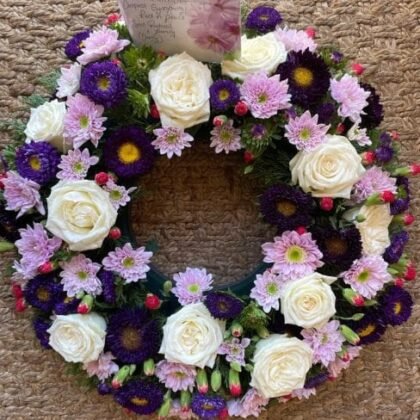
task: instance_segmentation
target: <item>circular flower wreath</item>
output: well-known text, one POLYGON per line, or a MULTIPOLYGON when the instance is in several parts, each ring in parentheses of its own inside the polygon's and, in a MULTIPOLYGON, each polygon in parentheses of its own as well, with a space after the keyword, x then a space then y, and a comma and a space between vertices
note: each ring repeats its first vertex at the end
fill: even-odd
POLYGON ((313 29, 298 31, 281 26, 281 15, 273 8, 259 7, 250 13, 244 25, 241 57, 210 65, 198 62, 185 53, 168 58, 146 46, 134 46, 122 21, 113 14, 99 30, 78 33, 66 44, 65 53, 75 63, 42 80, 55 89, 50 101, 37 94, 28 99, 33 106, 28 123, 11 122, 8 128, 15 128, 16 142, 3 153, 1 230, 7 241, 2 243, 3 251, 16 247, 19 255, 13 265, 13 291, 18 312, 29 306, 34 307, 34 330, 43 347, 54 349, 103 394, 109 394, 129 411, 140 414, 178 415, 203 419, 258 415, 272 397, 284 401, 311 396, 320 384, 339 375, 359 353, 361 346, 378 340, 388 325, 399 325, 410 317, 413 301, 403 287, 405 280, 414 280, 415 269, 403 251, 409 237, 403 227, 414 222, 408 211, 410 199, 407 175, 420 173, 417 164, 401 168, 396 162, 398 134, 379 131, 384 111, 374 88, 356 78, 364 71, 361 65, 350 66, 341 53, 331 48, 316 47, 313 29), (244 150, 245 175, 258 177, 268 189, 259 197, 262 217, 278 229, 278 236, 261 247, 265 263, 242 288, 212 288, 212 276, 204 269, 188 268, 165 283, 149 265, 153 254, 149 247, 136 247, 127 228, 127 214, 123 210, 135 192, 135 180, 152 169, 157 152, 171 158, 191 146, 197 131, 187 129, 201 125, 210 132, 210 147, 220 154, 244 150))

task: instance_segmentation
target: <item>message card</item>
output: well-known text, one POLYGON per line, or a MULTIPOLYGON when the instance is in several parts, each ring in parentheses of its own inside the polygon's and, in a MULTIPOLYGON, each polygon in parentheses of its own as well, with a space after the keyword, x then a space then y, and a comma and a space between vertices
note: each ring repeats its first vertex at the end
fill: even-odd
POLYGON ((148 45, 169 55, 186 52, 198 60, 212 62, 220 62, 226 54, 240 54, 241 21, 240 0, 119 0, 120 9, 134 42, 140 45, 148 45))

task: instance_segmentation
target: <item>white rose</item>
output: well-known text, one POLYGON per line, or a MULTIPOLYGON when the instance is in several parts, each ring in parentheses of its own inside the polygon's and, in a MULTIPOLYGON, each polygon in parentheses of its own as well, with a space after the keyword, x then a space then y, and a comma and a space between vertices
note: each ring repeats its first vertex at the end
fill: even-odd
POLYGON ((104 348, 106 331, 106 320, 96 313, 91 313, 86 315, 74 314, 65 316, 61 315, 57 316, 48 330, 50 335, 49 342, 50 346, 68 362, 81 363, 86 363, 94 361, 98 359, 104 348))
POLYGON ((31 109, 31 114, 25 130, 25 134, 29 141, 33 141, 37 142, 44 141, 49 142, 59 150, 64 152, 64 141, 63 137, 64 125, 64 119, 66 112, 66 106, 64 102, 60 102, 57 100, 52 100, 54 101, 44 103, 44 104, 36 108, 31 109))
POLYGON ((290 282, 286 284, 282 292, 281 299, 281 311, 285 318, 285 323, 299 326, 303 328, 321 328, 336 314, 335 302, 336 304, 336 298, 330 286, 336 279, 335 277, 328 277, 316 272, 301 279, 290 282))
POLYGON ((64 67, 61 68, 61 77, 58 79, 57 84, 58 87, 56 95, 59 98, 63 98, 70 97, 79 92, 82 67, 79 63, 75 63, 68 68, 64 67))
POLYGON ((346 137, 334 135, 326 135, 326 141, 311 152, 300 151, 290 162, 290 168, 292 175, 292 182, 299 185, 304 191, 310 193, 315 197, 350 198, 351 191, 353 186, 361 177, 365 173, 365 169, 362 164, 362 159, 358 154, 356 150, 346 137))
POLYGON ((361 235, 363 250, 366 255, 382 255, 391 243, 389 235, 389 227, 393 219, 392 215, 390 213, 390 208, 389 204, 383 205, 363 206, 358 214, 366 219, 361 223, 357 223, 357 227, 361 235))
POLYGON ((251 385, 265 398, 275 398, 291 394, 294 390, 303 388, 308 371, 312 367, 313 355, 311 348, 304 342, 294 337, 289 337, 285 335, 279 335, 275 334, 258 342, 254 356, 254 367, 252 375, 251 385))
POLYGON ((151 86, 151 94, 155 102, 160 113, 161 120, 163 127, 172 127, 185 129, 208 121, 210 116, 210 98, 209 89, 212 83, 211 72, 207 66, 197 61, 186 53, 173 56, 167 59, 155 70, 150 71, 149 75, 149 79, 151 86))
POLYGON ((225 328, 225 322, 214 319, 206 307, 203 303, 197 303, 188 305, 169 317, 163 329, 163 341, 159 353, 164 355, 166 360, 170 362, 179 363, 196 366, 202 368, 206 366, 213 368, 219 347, 223 343, 225 328))
POLYGON ((109 197, 109 193, 100 188, 95 182, 87 180, 79 181, 60 181, 51 189, 51 193, 47 200, 48 208, 48 217, 46 227, 53 234, 67 243, 71 251, 83 251, 97 249, 101 247, 104 240, 115 223, 117 218, 117 211, 113 206, 109 197))
POLYGON ((283 43, 277 39, 274 33, 269 33, 264 35, 249 39, 244 35, 241 40, 241 57, 233 60, 226 60, 222 62, 222 74, 226 75, 232 78, 236 79, 244 80, 248 75, 263 71, 267 74, 272 74, 280 64, 286 61, 287 57, 287 52, 283 43))

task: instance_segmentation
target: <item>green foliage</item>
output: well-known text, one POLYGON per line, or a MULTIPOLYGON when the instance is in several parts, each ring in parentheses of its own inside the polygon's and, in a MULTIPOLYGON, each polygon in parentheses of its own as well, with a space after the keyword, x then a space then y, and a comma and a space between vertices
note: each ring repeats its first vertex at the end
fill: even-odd
POLYGON ((32 108, 36 108, 44 104, 48 99, 41 95, 37 94, 34 94, 29 96, 24 99, 25 103, 32 108))
POLYGON ((118 277, 115 283, 116 288, 117 304, 118 307, 132 307, 130 308, 142 307, 147 294, 147 292, 142 282, 136 283, 126 284, 124 280, 118 277))
POLYGON ((339 49, 334 47, 323 47, 319 49, 319 53, 320 55, 331 70, 334 75, 339 75, 344 74, 348 65, 349 61, 346 57, 343 56, 342 60, 338 63, 335 62, 332 58, 332 53, 336 51, 339 51, 339 49))
POLYGON ((278 126, 274 121, 270 120, 266 121, 261 121, 263 120, 257 122, 252 119, 247 120, 242 128, 242 132, 241 141, 242 145, 256 157, 262 155, 269 146, 273 146, 275 141, 282 139, 282 137, 278 130, 278 126), (257 138, 254 133, 256 126, 263 126, 265 130, 265 133, 263 133, 257 138))
POLYGON ((110 28, 117 31, 120 39, 126 39, 132 41, 132 39, 128 29, 126 25, 122 25, 119 23, 115 23, 111 25, 110 24, 110 28))
POLYGON ((26 125, 22 120, 18 119, 12 119, 10 120, 6 120, 0 121, 0 131, 7 132, 11 135, 13 141, 21 143, 25 142, 26 136, 24 132, 26 127, 26 125))
POLYGON ((95 379, 96 377, 89 378, 86 373, 81 363, 70 363, 66 365, 65 371, 67 375, 71 375, 77 378, 77 381, 79 385, 87 390, 95 389, 99 383, 98 379, 95 379))
POLYGON ((60 70, 55 70, 42 76, 38 79, 39 84, 44 87, 47 91, 48 93, 52 95, 56 90, 57 86, 57 82, 61 74, 60 70))
POLYGON ((150 95, 146 93, 141 93, 140 91, 133 89, 128 89, 128 100, 133 110, 134 115, 139 118, 147 118, 150 111, 150 95))
POLYGON ((256 331, 267 326, 269 321, 267 314, 259 308, 255 302, 251 302, 250 304, 245 307, 241 314, 239 318, 239 323, 247 330, 256 331))

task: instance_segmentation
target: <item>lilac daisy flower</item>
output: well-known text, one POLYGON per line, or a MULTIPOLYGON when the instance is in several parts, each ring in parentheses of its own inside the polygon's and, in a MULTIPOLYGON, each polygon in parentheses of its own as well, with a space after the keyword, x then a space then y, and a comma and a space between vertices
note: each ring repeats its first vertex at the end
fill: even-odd
POLYGON ((304 329, 301 333, 304 339, 303 341, 309 345, 313 351, 313 356, 314 358, 313 363, 321 363, 326 367, 336 359, 336 353, 340 352, 343 344, 345 340, 340 331, 340 323, 337 321, 331 321, 320 329, 304 329))
POLYGON ((356 142, 359 146, 363 147, 365 146, 369 146, 373 143, 367 134, 367 129, 363 128, 360 128, 358 124, 354 124, 347 133, 347 136, 350 141, 352 141, 356 142))
POLYGON ((323 266, 322 260, 323 256, 316 243, 313 239, 311 233, 305 233, 301 235, 295 231, 285 231, 281 237, 274 238, 274 243, 267 243, 262 246, 263 252, 265 256, 264 262, 269 263, 273 263, 272 269, 275 274, 280 274, 283 280, 299 279, 314 272, 318 268, 323 266))
POLYGON ((388 265, 382 257, 378 256, 366 256, 354 262, 351 268, 347 271, 341 274, 341 276, 346 284, 350 285, 352 288, 362 296, 368 299, 372 299, 383 287, 387 282, 391 281, 392 277, 388 272, 388 265))
POLYGON ((210 147, 214 147, 216 153, 220 153, 224 151, 227 154, 232 151, 234 152, 239 150, 242 148, 241 141, 241 130, 233 127, 233 120, 229 120, 223 125, 218 127, 214 127, 211 133, 211 142, 210 147))
POLYGON ((195 384, 195 380, 197 373, 195 367, 182 364, 178 363, 173 363, 163 360, 156 365, 155 375, 164 386, 174 392, 183 391, 187 391, 192 392, 195 384))
POLYGON ((206 269, 191 268, 187 268, 185 272, 175 274, 173 278, 176 286, 172 289, 172 293, 177 297, 180 304, 184 306, 185 305, 202 302, 204 293, 212 289, 212 275, 207 273, 206 269))
POLYGON ((109 194, 110 199, 112 204, 117 210, 121 207, 126 206, 131 200, 130 194, 134 192, 138 188, 133 187, 126 189, 125 187, 117 185, 111 178, 106 184, 104 188, 109 194))
POLYGON ((270 400, 260 395, 258 391, 253 388, 250 388, 241 400, 232 400, 228 401, 228 407, 229 415, 233 417, 237 416, 243 418, 254 417, 258 417, 265 408, 270 400))
POLYGON ((340 104, 338 115, 344 118, 348 118, 355 123, 359 123, 361 120, 361 115, 364 114, 364 108, 368 106, 367 98, 370 96, 370 92, 366 91, 361 87, 357 78, 346 74, 340 80, 334 79, 331 80, 331 95, 336 102, 340 104))
POLYGON ((67 143, 71 143, 74 148, 78 149, 86 142, 91 141, 94 146, 98 148, 98 143, 106 129, 103 125, 107 118, 103 117, 104 107, 100 105, 97 105, 84 95, 77 94, 73 97, 69 98, 67 102, 68 108, 64 121, 64 135, 67 143))
POLYGON ((290 29, 286 28, 279 28, 274 32, 278 40, 283 43, 285 47, 288 52, 292 51, 297 52, 303 52, 308 49, 311 52, 315 52, 317 46, 313 39, 304 31, 299 31, 294 29, 290 29))
POLYGON ((232 340, 226 341, 219 347, 218 354, 226 356, 226 361, 230 363, 236 363, 244 367, 246 363, 245 358, 245 349, 250 345, 251 341, 249 338, 244 338, 241 340, 237 338, 233 338, 232 340))
POLYGON ((4 196, 7 205, 6 210, 18 212, 17 219, 30 210, 34 208, 42 215, 45 215, 45 209, 39 192, 40 188, 39 184, 33 181, 24 178, 14 171, 7 172, 7 177, 2 180, 4 187, 4 196))
POLYGON ((83 367, 86 371, 89 377, 97 376, 101 383, 114 374, 119 371, 119 366, 114 362, 115 358, 111 352, 107 352, 100 355, 98 360, 90 362, 84 364, 83 367))
POLYGON ((272 309, 279 310, 279 304, 281 293, 281 288, 283 283, 281 277, 274 273, 270 270, 266 270, 262 275, 257 275, 256 278, 253 289, 251 290, 250 297, 256 300, 259 305, 263 308, 264 312, 269 313, 272 309))
POLYGON ((126 243, 121 249, 120 247, 109 253, 107 257, 104 258, 102 263, 105 269, 116 273, 126 280, 126 283, 131 283, 136 282, 142 279, 146 279, 146 274, 150 269, 149 265, 153 253, 145 251, 145 247, 134 249, 130 243, 126 243))
POLYGON ((290 108, 290 101, 291 97, 288 93, 288 84, 287 80, 280 81, 280 75, 275 75, 270 77, 263 73, 248 75, 241 87, 241 91, 242 99, 247 103, 252 115, 256 118, 267 119, 277 114, 279 110, 290 108))
POLYGON ((285 127, 286 131, 285 135, 291 144, 295 145, 298 150, 310 151, 314 149, 323 142, 330 127, 330 125, 318 124, 318 114, 312 117, 310 112, 306 111, 303 115, 297 117, 289 120, 288 124, 285 127))
POLYGON ((191 142, 195 140, 191 135, 187 133, 181 128, 167 127, 169 128, 164 128, 156 129, 152 132, 157 138, 151 144, 159 151, 161 155, 166 155, 170 159, 175 155, 179 157, 182 153, 182 149, 191 147, 191 142))
POLYGON ((95 296, 102 294, 102 284, 97 275, 102 266, 94 262, 82 254, 78 254, 80 255, 74 256, 69 262, 65 262, 61 265, 63 270, 60 274, 61 279, 62 277, 61 283, 68 296, 73 297, 82 292, 95 296))
POLYGON ((62 170, 57 173, 57 179, 72 181, 75 180, 81 180, 85 179, 91 166, 95 165, 99 162, 99 158, 96 156, 91 156, 88 149, 83 149, 83 151, 78 149, 74 150, 69 150, 67 155, 61 155, 61 162, 57 167, 62 170))
POLYGON ((328 372, 332 378, 337 378, 341 372, 349 367, 352 361, 359 356, 362 347, 358 346, 350 346, 346 348, 345 357, 337 356, 335 360, 330 363, 328 367, 328 372))
POLYGON ((80 82, 82 67, 79 63, 75 63, 69 67, 61 67, 61 75, 57 82, 57 88, 56 97, 61 99, 62 98, 70 97, 76 94, 79 90, 80 86, 80 82))
POLYGON ((295 390, 294 390, 291 395, 292 398, 297 398, 300 400, 304 399, 308 399, 312 396, 316 395, 316 389, 314 388, 303 388, 295 390))

